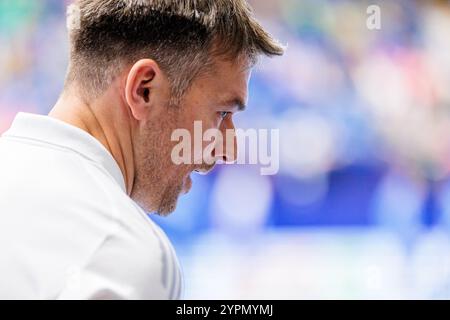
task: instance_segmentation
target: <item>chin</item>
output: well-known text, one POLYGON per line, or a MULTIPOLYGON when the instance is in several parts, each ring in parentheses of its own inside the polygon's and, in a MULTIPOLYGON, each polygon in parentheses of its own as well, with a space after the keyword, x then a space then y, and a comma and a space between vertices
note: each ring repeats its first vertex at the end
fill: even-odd
POLYGON ((162 204, 155 212, 158 215, 164 217, 166 217, 173 213, 176 210, 177 206, 178 199, 176 200, 169 204, 169 203, 162 204))
POLYGON ((165 217, 168 216, 176 210, 177 206, 178 200, 183 191, 183 185, 181 185, 176 187, 167 189, 165 193, 163 195, 157 210, 156 209, 156 214, 160 215, 165 217))
POLYGON ((172 183, 163 188, 161 184, 150 188, 135 188, 131 198, 138 203, 146 212, 153 213, 163 217, 167 217, 176 210, 178 200, 181 194, 186 193, 188 190, 185 179, 178 179, 177 183, 172 183))
POLYGON ((161 217, 167 217, 171 215, 176 209, 176 205, 170 208, 160 209, 159 208, 156 212, 155 210, 155 214, 161 217))

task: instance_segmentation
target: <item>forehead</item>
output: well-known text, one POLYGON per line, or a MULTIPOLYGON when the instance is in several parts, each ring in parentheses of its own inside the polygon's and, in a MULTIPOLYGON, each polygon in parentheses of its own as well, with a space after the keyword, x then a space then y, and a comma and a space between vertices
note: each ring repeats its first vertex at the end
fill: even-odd
POLYGON ((238 96, 243 100, 247 100, 248 90, 248 84, 251 72, 251 69, 243 59, 231 60, 216 59, 211 69, 198 79, 197 84, 201 89, 214 94, 218 97, 233 95, 238 96))

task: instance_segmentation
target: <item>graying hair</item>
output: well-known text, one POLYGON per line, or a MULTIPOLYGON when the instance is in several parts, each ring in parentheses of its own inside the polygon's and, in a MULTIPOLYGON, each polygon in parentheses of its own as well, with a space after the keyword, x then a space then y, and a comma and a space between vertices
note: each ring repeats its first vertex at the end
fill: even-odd
POLYGON ((220 56, 228 59, 247 58, 250 63, 254 63, 261 54, 269 56, 282 55, 285 49, 268 34, 254 18, 250 7, 245 0, 77 0, 74 4, 79 12, 77 27, 70 30, 71 46, 70 64, 66 81, 66 87, 75 81, 86 95, 92 98, 102 94, 121 70, 126 66, 144 58, 150 58, 155 60, 169 79, 174 97, 179 99, 189 87, 195 77, 212 65, 212 58, 220 56))

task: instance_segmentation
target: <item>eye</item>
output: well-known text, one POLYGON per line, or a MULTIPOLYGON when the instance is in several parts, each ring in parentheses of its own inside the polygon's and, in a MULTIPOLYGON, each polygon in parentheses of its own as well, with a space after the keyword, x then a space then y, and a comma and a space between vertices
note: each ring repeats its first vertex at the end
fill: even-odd
POLYGON ((223 121, 230 113, 231 112, 221 111, 223 112, 219 112, 219 114, 223 121))

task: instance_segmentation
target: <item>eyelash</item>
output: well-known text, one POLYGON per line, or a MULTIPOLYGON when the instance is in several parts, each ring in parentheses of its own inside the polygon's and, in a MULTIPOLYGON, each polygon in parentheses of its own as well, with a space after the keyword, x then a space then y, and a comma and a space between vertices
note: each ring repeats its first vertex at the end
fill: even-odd
POLYGON ((230 114, 232 113, 228 112, 222 111, 223 112, 219 112, 219 114, 222 120, 223 120, 230 114))

